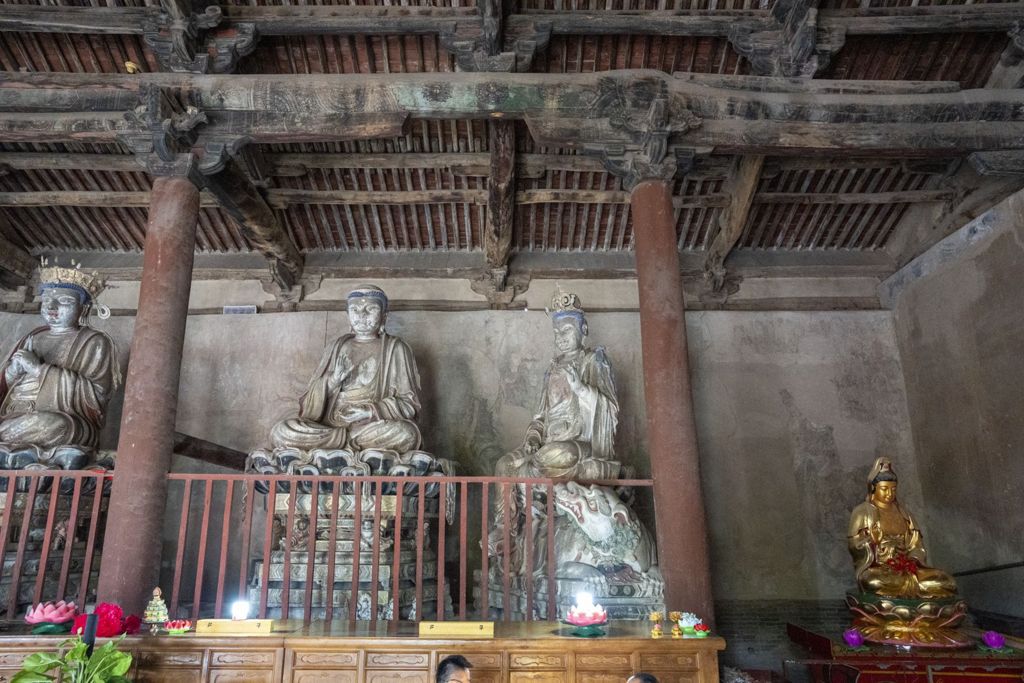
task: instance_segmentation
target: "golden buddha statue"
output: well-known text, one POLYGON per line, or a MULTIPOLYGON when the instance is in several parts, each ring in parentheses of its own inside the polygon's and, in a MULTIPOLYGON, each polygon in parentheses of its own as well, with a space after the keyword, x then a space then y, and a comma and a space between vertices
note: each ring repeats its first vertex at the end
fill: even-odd
POLYGON ((898 479, 888 458, 878 458, 869 474, 867 499, 852 510, 848 536, 848 547, 854 562, 856 579, 861 595, 848 595, 847 603, 858 616, 854 624, 868 640, 892 644, 943 647, 957 647, 966 644, 966 639, 950 628, 963 618, 967 605, 957 597, 956 581, 946 572, 927 565, 922 533, 909 511, 897 499, 898 479))

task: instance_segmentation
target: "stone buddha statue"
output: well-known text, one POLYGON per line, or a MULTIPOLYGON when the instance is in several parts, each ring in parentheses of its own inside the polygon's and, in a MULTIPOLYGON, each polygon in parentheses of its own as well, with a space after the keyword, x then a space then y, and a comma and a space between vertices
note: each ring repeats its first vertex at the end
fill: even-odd
POLYGON ((556 353, 545 374, 539 409, 527 429, 522 446, 497 460, 496 476, 547 477, 561 479, 602 479, 619 477, 621 464, 614 460, 614 442, 619 410, 611 365, 602 347, 588 349, 583 342, 589 331, 585 315, 576 296, 559 292, 554 296, 552 318, 556 353))
POLYGON ((966 606, 957 596, 956 582, 947 572, 928 566, 922 533, 913 516, 897 499, 898 478, 888 458, 877 458, 868 478, 868 496, 851 513, 848 536, 848 547, 852 557, 860 595, 849 595, 847 602, 858 618, 855 624, 869 640, 886 643, 949 647, 962 645, 964 639, 949 628, 962 619, 966 606))
POLYGON ((96 297, 105 286, 97 276, 84 273, 78 268, 42 267, 40 273, 41 316, 46 325, 35 329, 20 340, 5 362, 0 380, 0 467, 14 470, 35 464, 74 470, 83 467, 98 444, 99 433, 104 423, 106 407, 112 393, 120 385, 121 375, 114 343, 108 335, 87 325, 86 321, 96 297))
POLYGON ((317 449, 346 449, 354 452, 375 449, 405 453, 419 448, 421 437, 415 419, 420 409, 418 372, 412 351, 402 340, 383 331, 388 309, 388 298, 380 288, 372 285, 362 285, 347 295, 347 309, 352 332, 337 339, 328 347, 309 383, 306 393, 300 398, 298 415, 280 422, 271 429, 271 440, 274 448, 294 448, 306 451, 317 449))

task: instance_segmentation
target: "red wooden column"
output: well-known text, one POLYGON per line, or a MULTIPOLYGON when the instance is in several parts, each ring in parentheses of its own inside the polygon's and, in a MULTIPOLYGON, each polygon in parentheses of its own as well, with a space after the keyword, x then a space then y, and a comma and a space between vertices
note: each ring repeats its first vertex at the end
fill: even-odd
POLYGON ((139 303, 131 347, 115 469, 98 586, 98 600, 119 603, 127 613, 141 614, 158 578, 167 487, 166 476, 171 464, 181 359, 188 306, 199 203, 199 189, 186 177, 157 177, 153 183, 144 250, 144 260, 139 303))
POLYGON ((684 302, 670 180, 643 180, 634 186, 630 195, 638 280, 646 413, 655 503, 659 564, 666 581, 666 605, 668 609, 690 611, 710 622, 714 619, 707 531, 700 476, 698 449, 688 362, 684 302))

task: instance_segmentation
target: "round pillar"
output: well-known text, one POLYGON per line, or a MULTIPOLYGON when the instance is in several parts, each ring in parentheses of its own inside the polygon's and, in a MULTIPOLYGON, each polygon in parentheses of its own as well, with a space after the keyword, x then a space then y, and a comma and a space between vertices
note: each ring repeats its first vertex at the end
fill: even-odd
POLYGON ((140 614, 158 579, 167 488, 166 475, 170 468, 174 438, 179 376, 191 281, 200 190, 185 177, 157 177, 153 183, 145 243, 141 289, 131 348, 117 453, 98 588, 98 600, 119 603, 127 613, 140 614))
POLYGON ((697 438, 692 399, 684 315, 685 311, 671 181, 647 180, 637 184, 630 194, 639 295, 645 401, 652 476, 654 487, 659 565, 666 581, 666 604, 669 609, 693 612, 710 624, 714 620, 706 521, 701 486, 697 438))

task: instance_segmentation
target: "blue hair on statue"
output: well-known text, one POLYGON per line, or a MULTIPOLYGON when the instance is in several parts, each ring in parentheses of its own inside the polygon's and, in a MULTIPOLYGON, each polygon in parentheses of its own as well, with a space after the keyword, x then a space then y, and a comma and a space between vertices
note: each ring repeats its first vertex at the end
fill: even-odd
POLYGON ((71 283, 43 283, 39 285, 39 293, 42 294, 45 290, 56 289, 64 289, 73 291, 77 294, 81 304, 85 305, 91 302, 91 297, 86 289, 78 285, 71 283))
POLYGON ((563 310, 559 311, 555 310, 551 315, 552 321, 554 323, 562 319, 567 318, 573 319, 581 330, 586 321, 584 312, 577 310, 563 310))
POLYGON ((356 289, 350 292, 347 296, 347 301, 359 298, 366 298, 375 299, 379 301, 384 311, 386 311, 388 307, 388 297, 383 291, 371 289, 361 290, 356 289))

